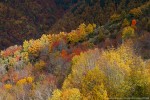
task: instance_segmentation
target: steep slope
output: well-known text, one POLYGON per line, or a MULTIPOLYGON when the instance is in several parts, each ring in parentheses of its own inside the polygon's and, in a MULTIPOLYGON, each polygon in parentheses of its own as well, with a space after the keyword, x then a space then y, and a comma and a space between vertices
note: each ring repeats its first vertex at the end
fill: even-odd
POLYGON ((80 23, 84 23, 86 24, 90 23, 101 24, 99 25, 105 24, 110 17, 114 12, 120 12, 124 13, 127 11, 132 8, 136 7, 140 5, 144 2, 149 1, 147 0, 131 0, 133 1, 125 0, 60 0, 42 0, 44 1, 36 0, 13 0, 9 1, 1 0, 0 3, 0 49, 4 49, 8 47, 9 46, 16 44, 22 44, 22 43, 25 39, 28 40, 32 38, 39 38, 43 33, 47 33, 48 30, 50 30, 50 33, 58 33, 61 31, 66 31, 68 32, 77 27, 80 23), (62 18, 63 14, 65 16, 62 18), (124 11, 125 8, 125 12, 124 11))
POLYGON ((114 97, 121 98, 143 98, 143 97, 147 99, 150 95, 150 89, 149 91, 150 83, 150 60, 149 62, 150 56, 150 41, 149 43, 150 31, 149 29, 150 25, 150 1, 149 1, 137 7, 129 10, 124 13, 119 12, 112 15, 108 21, 104 25, 88 24, 82 24, 76 29, 69 32, 61 32, 58 34, 54 34, 42 35, 42 37, 34 40, 24 41, 23 45, 19 46, 12 46, 0 52, 0 97, 6 99, 11 100, 16 100, 23 99, 27 100, 31 99, 40 100, 47 100, 45 99, 55 100, 59 99, 62 100, 66 100, 66 98, 74 100, 80 100, 84 99, 89 100, 102 99, 107 100, 114 97))
POLYGON ((7 0, 1 0, 0 3, 0 23, 0 49, 3 49, 9 46, 16 44, 21 44, 25 39, 38 38, 44 33, 46 33, 57 20, 62 17, 62 15, 66 12, 69 7, 77 2, 77 0, 61 0, 61 2, 58 0, 41 0, 43 1, 37 0, 11 0, 5 1, 7 0))
POLYGON ((56 33, 62 31, 66 31, 68 32, 75 28, 81 23, 86 23, 84 24, 93 23, 101 25, 105 24, 109 19, 112 14, 117 13, 126 13, 131 9, 137 7, 141 5, 145 2, 150 1, 148 0, 82 0, 79 2, 73 7, 59 20, 53 25, 50 31, 51 33, 56 32, 56 33))

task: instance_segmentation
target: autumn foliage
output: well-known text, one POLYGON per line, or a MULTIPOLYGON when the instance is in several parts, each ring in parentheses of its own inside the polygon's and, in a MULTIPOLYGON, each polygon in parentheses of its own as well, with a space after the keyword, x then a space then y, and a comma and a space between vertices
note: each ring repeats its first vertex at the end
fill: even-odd
POLYGON ((133 19, 131 25, 133 26, 137 25, 135 24, 137 23, 135 19, 133 19))
MULTIPOLYGON (((143 5, 135 9, 131 9, 132 7, 127 10, 123 11, 121 10, 117 12, 117 8, 120 9, 119 4, 114 5, 108 2, 109 6, 105 9, 116 9, 116 10, 108 22, 103 25, 95 24, 86 24, 82 23, 76 29, 69 32, 61 32, 58 34, 51 34, 53 33, 43 34, 40 39, 35 39, 25 40, 21 46, 16 45, 0 51, 0 98, 7 100, 106 100, 118 98, 120 99, 129 98, 141 98, 150 96, 150 77, 149 44, 149 30, 148 32, 149 21, 148 17, 142 19, 142 23, 139 19, 140 18, 148 13, 148 7, 149 3, 143 5)), ((94 2, 95 1, 87 0, 84 2, 90 2, 89 8, 90 14, 94 14, 97 20, 99 17, 95 14, 101 14, 101 11, 96 13, 92 10, 96 10, 94 2)), ((71 21, 68 25, 74 25, 71 21)), ((22 22, 18 21, 15 23, 18 24, 22 22)), ((84 13, 84 17, 88 14, 84 13)), ((94 21, 93 17, 89 17, 94 21)), ((129 4, 133 5, 131 1, 129 4)), ((96 6, 100 5, 98 2, 96 6)), ((105 17, 109 17, 111 16, 102 16, 105 17)), ((109 12, 105 12, 106 14, 109 12)))

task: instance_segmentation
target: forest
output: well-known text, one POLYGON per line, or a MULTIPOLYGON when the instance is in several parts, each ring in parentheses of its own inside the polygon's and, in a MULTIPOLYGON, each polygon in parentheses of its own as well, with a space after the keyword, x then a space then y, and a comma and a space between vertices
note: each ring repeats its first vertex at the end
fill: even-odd
POLYGON ((1 0, 0 3, 0 100, 123 100, 127 99, 132 100, 150 100, 150 0, 41 0, 1 0))

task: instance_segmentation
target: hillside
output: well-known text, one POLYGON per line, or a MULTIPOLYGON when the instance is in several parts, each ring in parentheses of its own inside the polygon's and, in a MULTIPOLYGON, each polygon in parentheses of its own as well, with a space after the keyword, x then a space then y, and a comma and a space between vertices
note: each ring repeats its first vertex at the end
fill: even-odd
POLYGON ((119 13, 124 13, 128 12, 128 10, 138 6, 149 0, 130 0, 132 1, 126 0, 74 0, 42 0, 44 1, 36 0, 29 0, 31 1, 25 0, 1 0, 0 3, 0 14, 1 12, 0 21, 0 37, 0 49, 5 49, 10 46, 17 44, 20 45, 22 44, 24 40, 35 39, 39 38, 45 33, 58 33, 62 31, 70 32, 73 28, 74 29, 80 25, 80 23, 86 23, 84 24, 94 23, 100 25, 102 25, 106 23, 109 19, 112 14, 116 12, 119 13))
POLYGON ((100 15, 96 13, 96 10, 99 5, 99 0, 85 0, 85 2, 81 1, 74 5, 64 15, 52 28, 51 32, 44 34, 39 39, 33 39, 25 40, 22 45, 11 46, 4 50, 1 50, 0 55, 0 99, 3 100, 100 100, 119 99, 123 100, 127 98, 132 99, 149 99, 150 97, 150 34, 150 1, 144 0, 140 0, 137 2, 127 2, 123 4, 126 0, 118 1, 120 0, 108 0, 106 4, 110 6, 99 9, 104 12, 100 15), (73 14, 77 15, 72 16, 70 11, 78 5, 79 3, 87 10, 86 14, 76 14, 80 11, 85 11, 78 7, 73 14), (115 10, 109 7, 114 7, 113 2, 117 2, 115 10), (124 7, 127 3, 128 8, 124 7), (81 18, 88 18, 84 20, 81 18), (67 31, 65 32, 58 32, 60 31, 67 31), (94 7, 96 7, 94 11, 94 7), (101 19, 103 15, 103 19, 101 19))
POLYGON ((94 23, 100 25, 102 25, 108 22, 109 19, 112 14, 117 13, 125 14, 131 9, 139 6, 143 4, 145 2, 150 0, 83 0, 81 1, 80 1, 66 13, 64 14, 63 18, 59 19, 52 27, 50 30, 51 33, 55 33, 63 31, 67 31, 68 32, 74 29, 80 25, 80 23, 86 23, 84 24, 94 23))
POLYGON ((56 21, 63 16, 63 15, 71 5, 73 5, 78 1, 76 0, 70 0, 72 1, 64 0, 60 0, 62 1, 56 0, 45 0, 39 1, 41 0, 1 0, 0 3, 0 49, 4 49, 10 46, 17 44, 22 44, 24 40, 28 40, 34 38, 34 39, 39 38, 40 38, 42 34, 47 32, 56 21))

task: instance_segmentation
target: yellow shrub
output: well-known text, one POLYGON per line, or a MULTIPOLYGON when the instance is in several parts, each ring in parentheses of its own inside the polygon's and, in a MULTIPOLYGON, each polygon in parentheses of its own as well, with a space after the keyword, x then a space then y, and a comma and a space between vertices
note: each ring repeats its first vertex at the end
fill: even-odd
POLYGON ((6 84, 5 83, 4 88, 9 90, 10 88, 11 90, 12 86, 11 84, 6 84))
POLYGON ((90 33, 93 32, 93 27, 90 23, 86 28, 86 32, 90 33))
POLYGON ((73 88, 72 89, 68 89, 63 91, 61 96, 61 100, 81 100, 81 94, 79 90, 80 89, 73 88))
POLYGON ((140 16, 142 13, 142 12, 140 8, 136 8, 132 9, 128 12, 131 14, 135 16, 136 17, 140 16))
POLYGON ((43 45, 43 46, 50 43, 49 36, 44 34, 43 34, 41 38, 40 39, 40 40, 43 45))
POLYGON ((32 78, 34 77, 27 77, 26 80, 28 83, 32 83, 34 79, 32 78))
POLYGON ((72 43, 76 43, 80 41, 84 40, 87 35, 93 32, 96 27, 96 24, 89 24, 87 27, 84 23, 78 26, 80 27, 76 30, 74 30, 67 35, 67 37, 68 41, 72 43))
POLYGON ((29 56, 28 52, 24 52, 22 53, 21 54, 21 55, 23 59, 23 60, 28 61, 29 61, 29 56))
POLYGON ((71 31, 73 32, 69 33, 67 37, 68 41, 70 41, 72 43, 77 43, 79 41, 79 37, 77 33, 75 32, 77 31, 71 31))
POLYGON ((29 41, 32 45, 28 48, 30 54, 32 54, 36 56, 37 56, 39 52, 42 48, 42 44, 40 40, 31 40, 29 41))
POLYGON ((23 85, 27 83, 26 79, 24 79, 26 78, 22 79, 16 82, 18 83, 15 84, 19 85, 23 85))
POLYGON ((28 47, 29 49, 30 43, 29 42, 25 40, 23 43, 23 50, 27 52, 28 52, 28 47))
POLYGON ((81 91, 84 97, 86 97, 90 100, 108 100, 107 91, 105 89, 103 84, 104 76, 98 67, 96 67, 92 70, 88 71, 84 78, 83 78, 81 91))
POLYGON ((68 89, 61 91, 57 89, 58 90, 54 90, 52 97, 50 100, 81 100, 81 95, 79 89, 73 88, 72 89, 68 89))
POLYGON ((93 32, 95 27, 96 27, 96 24, 88 24, 88 26, 86 28, 86 32, 89 33, 93 32))
POLYGON ((122 27, 126 27, 130 25, 130 22, 126 19, 124 19, 122 25, 122 27))
POLYGON ((122 36, 123 39, 127 39, 135 36, 135 33, 134 28, 133 28, 129 26, 127 27, 126 27, 123 29, 122 36))
POLYGON ((57 89, 58 90, 54 90, 53 93, 52 98, 49 100, 61 100, 60 97, 61 99, 62 92, 61 91, 57 89))
POLYGON ((117 13, 114 14, 110 17, 111 21, 116 21, 120 20, 121 16, 120 14, 115 14, 117 13))
POLYGON ((61 32, 60 31, 59 36, 63 38, 64 36, 65 38, 67 34, 65 34, 65 32, 61 32))
POLYGON ((43 69, 46 65, 46 63, 42 60, 41 60, 35 64, 35 68, 39 70, 43 69))

